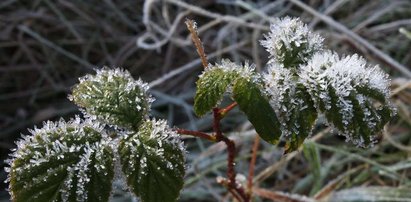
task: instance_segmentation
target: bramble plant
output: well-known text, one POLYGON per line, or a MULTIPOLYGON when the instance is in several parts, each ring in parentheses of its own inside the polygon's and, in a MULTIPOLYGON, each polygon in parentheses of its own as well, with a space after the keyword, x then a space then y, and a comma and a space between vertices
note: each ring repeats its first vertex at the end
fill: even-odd
POLYGON ((375 144, 375 136, 394 115, 394 109, 389 100, 389 78, 379 67, 367 65, 364 59, 357 55, 340 57, 334 52, 323 49, 322 38, 308 29, 299 19, 286 17, 278 20, 271 25, 271 30, 261 42, 270 55, 266 73, 255 72, 254 64, 236 64, 226 59, 214 65, 208 63, 193 21, 186 22, 203 63, 204 69, 197 82, 197 90, 194 100, 194 111, 200 117, 212 111, 213 115, 213 134, 168 127, 166 121, 149 118, 150 108, 153 99, 148 91, 148 85, 140 80, 134 80, 127 70, 105 68, 96 70, 96 74, 82 77, 68 98, 79 106, 85 118, 76 117, 70 121, 46 122, 41 129, 36 128, 17 142, 17 149, 10 155, 8 171, 9 190, 13 201, 109 201, 113 180, 117 179, 124 180, 132 193, 144 202, 176 201, 184 184, 185 166, 185 150, 179 135, 190 135, 216 142, 224 142, 227 146, 228 155, 227 168, 227 178, 218 178, 218 182, 224 186, 238 201, 252 201, 252 181, 246 186, 236 180, 236 173, 234 168, 235 150, 235 143, 223 134, 220 127, 220 122, 230 110, 237 106, 247 117, 261 138, 271 144, 284 146, 286 153, 297 150, 309 135, 319 116, 324 116, 328 122, 350 141, 361 147, 367 147, 375 144), (223 109, 219 107, 223 96, 228 93, 234 102, 223 109))

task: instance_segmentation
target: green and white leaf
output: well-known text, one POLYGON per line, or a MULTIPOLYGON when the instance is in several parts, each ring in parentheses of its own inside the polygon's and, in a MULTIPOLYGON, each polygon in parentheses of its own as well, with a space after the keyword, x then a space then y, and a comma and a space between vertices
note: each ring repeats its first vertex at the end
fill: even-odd
POLYGON ((232 86, 238 78, 249 77, 254 72, 254 67, 250 66, 246 63, 244 66, 240 66, 228 60, 222 60, 221 64, 217 64, 213 66, 208 67, 200 76, 197 82, 197 89, 194 101, 194 111, 198 116, 202 116, 208 112, 213 108, 218 106, 222 99, 223 99, 224 93, 231 91, 232 86))
POLYGON ((217 106, 222 99, 224 94, 229 86, 233 81, 236 77, 236 72, 226 72, 219 68, 213 68, 210 70, 206 71, 202 74, 197 82, 197 89, 194 101, 194 111, 198 116, 202 116, 211 110, 212 108, 217 106))
POLYGON ((236 64, 228 60, 222 60, 220 64, 216 64, 213 66, 211 66, 204 70, 197 82, 197 89, 196 94, 194 100, 194 111, 198 116, 202 116, 208 112, 213 108, 218 106, 223 98, 224 93, 231 91, 231 89, 235 82, 239 78, 247 78, 254 73, 254 66, 250 66, 246 63, 242 66, 236 64))
POLYGON ((298 83, 291 96, 293 96, 288 98, 289 103, 283 103, 283 106, 286 106, 286 114, 285 122, 283 125, 283 133, 285 137, 290 136, 286 139, 285 154, 296 150, 304 143, 304 141, 311 133, 313 126, 317 119, 317 111, 312 100, 307 91, 305 86, 299 83, 298 83))
POLYGON ((16 202, 37 201, 47 202, 48 201, 108 201, 110 194, 114 175, 113 152, 111 147, 108 142, 109 138, 103 133, 103 127, 90 121, 82 121, 78 118, 67 122, 62 120, 57 123, 49 122, 45 123, 43 128, 31 130, 31 135, 24 136, 18 143, 16 151, 12 153, 9 161, 10 167, 6 169, 9 173, 9 188, 12 200, 16 202))
POLYGON ((261 42, 262 46, 264 46, 269 53, 271 59, 268 63, 273 63, 285 68, 287 68, 294 72, 301 64, 305 64, 311 57, 315 53, 322 50, 323 43, 323 38, 317 34, 313 33, 299 18, 294 18, 286 17, 284 18, 276 19, 270 26, 270 31, 261 42))
POLYGON ((177 200, 183 185, 183 178, 185 174, 185 163, 184 148, 181 141, 176 133, 168 127, 166 121, 146 120, 139 128, 138 132, 133 132, 123 137, 120 141, 118 149, 122 166, 122 170, 125 176, 128 185, 131 191, 144 202, 172 202, 177 200))
POLYGON ((74 86, 72 94, 69 99, 84 109, 87 115, 98 120, 111 125, 118 126, 130 129, 136 130, 147 115, 150 109, 150 105, 153 100, 147 91, 149 86, 141 80, 134 80, 128 71, 119 69, 113 69, 103 68, 95 71, 97 71, 96 75, 87 75, 79 79, 80 83, 74 86))
POLYGON ((269 67, 268 72, 264 75, 266 92, 281 124, 282 137, 286 143, 286 152, 296 150, 310 134, 319 112, 324 114, 328 121, 352 142, 363 147, 370 145, 374 142, 374 135, 379 132, 394 114, 393 109, 389 101, 388 76, 377 67, 367 66, 366 61, 356 55, 340 58, 337 54, 329 52, 316 53, 306 65, 300 66, 297 72, 273 63, 269 67))
POLYGON ((317 111, 313 102, 305 86, 299 83, 298 82, 298 77, 293 74, 291 70, 274 65, 269 68, 268 73, 264 75, 266 92, 270 100, 270 105, 275 111, 281 124, 281 142, 285 142, 285 152, 287 153, 297 149, 311 133, 312 128, 317 118, 317 111))
POLYGON ((340 58, 337 54, 330 52, 324 52, 314 55, 307 65, 302 67, 299 75, 301 83, 307 86, 308 91, 314 101, 319 112, 324 113, 329 123, 331 123, 349 140, 360 146, 364 147, 370 145, 374 142, 374 135, 382 130, 383 126, 394 116, 394 112, 389 100, 389 77, 376 66, 372 67, 367 65, 364 59, 356 55, 340 58))

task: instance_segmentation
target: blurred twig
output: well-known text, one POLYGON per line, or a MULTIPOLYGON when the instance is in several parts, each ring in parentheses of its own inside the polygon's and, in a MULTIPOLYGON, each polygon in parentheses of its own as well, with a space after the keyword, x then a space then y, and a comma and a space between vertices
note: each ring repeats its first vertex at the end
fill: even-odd
POLYGON ((39 41, 41 41, 41 43, 51 48, 60 53, 84 66, 84 67, 89 69, 93 69, 93 65, 90 63, 82 59, 76 55, 72 53, 67 51, 60 47, 43 37, 38 34, 25 25, 21 25, 17 27, 19 28, 18 29, 29 35, 39 41))

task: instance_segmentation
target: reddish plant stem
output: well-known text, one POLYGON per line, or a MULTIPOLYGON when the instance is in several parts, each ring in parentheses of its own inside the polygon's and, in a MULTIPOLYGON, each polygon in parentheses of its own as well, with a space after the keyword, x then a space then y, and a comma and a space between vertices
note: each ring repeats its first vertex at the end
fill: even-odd
POLYGON ((196 137, 198 137, 209 140, 213 142, 222 142, 226 143, 228 156, 227 163, 227 175, 228 179, 220 181, 220 183, 225 186, 228 190, 238 201, 249 202, 251 194, 247 194, 242 186, 237 184, 236 180, 235 161, 234 163, 235 157, 236 149, 234 141, 233 141, 222 134, 220 123, 221 119, 223 118, 225 114, 234 108, 238 104, 234 102, 234 103, 223 109, 213 108, 213 125, 214 135, 210 135, 199 131, 195 131, 183 129, 175 129, 178 134, 186 135, 190 135, 196 137))
MULTIPOLYGON (((231 110, 238 104, 235 102, 223 109, 213 108, 214 121, 213 119, 213 129, 215 133, 214 135, 210 135, 200 132, 196 131, 192 131, 181 129, 177 129, 177 132, 181 134, 190 135, 210 140, 210 141, 217 142, 223 141, 227 145, 228 157, 228 166, 227 170, 228 182, 225 180, 221 181, 222 184, 226 186, 233 197, 240 201, 249 202, 250 200, 250 195, 246 194, 243 187, 241 185, 237 185, 235 178, 236 178, 236 173, 234 168, 235 150, 235 143, 231 140, 223 135, 221 131, 220 124, 221 119, 231 110)), ((192 20, 187 19, 185 23, 187 27, 191 34, 192 40, 196 46, 197 52, 201 59, 203 67, 206 68, 208 67, 207 57, 204 50, 203 45, 198 35, 197 28, 195 22, 192 20)))
POLYGON ((233 189, 232 190, 229 186, 229 180, 225 178, 221 177, 217 177, 217 183, 221 184, 222 185, 226 188, 227 188, 227 189, 231 195, 239 201, 243 201, 243 199, 241 195, 233 189))
POLYGON ((259 141, 260 139, 258 135, 256 135, 254 141, 252 149, 252 153, 250 163, 248 179, 247 186, 247 193, 251 196, 252 193, 253 181, 254 174, 256 161, 257 157, 257 153, 259 145, 259 141))
POLYGON ((227 188, 230 190, 228 191, 232 190, 236 192, 241 198, 238 200, 247 202, 250 201, 250 197, 246 193, 244 189, 241 185, 237 185, 235 178, 236 178, 236 174, 234 166, 235 166, 235 154, 236 150, 234 141, 231 140, 222 134, 221 130, 220 123, 222 117, 220 113, 219 114, 220 110, 219 108, 213 108, 213 114, 214 118, 213 123, 213 128, 216 134, 216 138, 218 142, 222 141, 223 142, 227 145, 227 151, 228 155, 227 164, 227 175, 228 179, 227 188))
POLYGON ((176 128, 178 129, 175 129, 178 134, 189 135, 196 137, 197 137, 201 138, 206 139, 213 142, 217 142, 216 136, 207 134, 199 131, 195 131, 183 129, 176 128))
POLYGON ((236 103, 238 102, 234 102, 225 108, 219 110, 218 113, 219 113, 221 117, 223 117, 230 111, 239 104, 236 103))

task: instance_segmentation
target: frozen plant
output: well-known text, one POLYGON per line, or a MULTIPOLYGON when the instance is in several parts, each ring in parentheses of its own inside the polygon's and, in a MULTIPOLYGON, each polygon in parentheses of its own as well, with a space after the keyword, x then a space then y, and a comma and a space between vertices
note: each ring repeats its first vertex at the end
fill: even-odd
POLYGON ((32 130, 30 135, 24 136, 17 144, 17 149, 10 155, 9 166, 5 169, 8 173, 9 190, 14 201, 108 201, 115 175, 125 180, 131 192, 143 202, 176 201, 184 184, 185 166, 185 149, 178 135, 190 135, 216 142, 224 142, 227 146, 227 178, 219 177, 218 181, 239 201, 251 202, 253 195, 252 175, 249 175, 247 187, 234 170, 235 143, 221 132, 220 122, 236 105, 247 117, 260 137, 268 143, 285 145, 285 152, 296 151, 310 134, 318 116, 324 116, 330 125, 334 126, 346 139, 361 147, 366 147, 375 144, 375 136, 393 116, 395 111, 389 100, 389 77, 377 66, 368 65, 364 59, 357 55, 341 57, 337 54, 323 48, 321 36, 311 32, 298 18, 287 17, 272 23, 270 31, 261 42, 270 54, 266 72, 260 73, 255 71, 254 64, 237 64, 225 59, 214 65, 208 63, 193 21, 186 22, 203 62, 204 70, 197 82, 197 89, 194 101, 194 112, 200 117, 211 111, 213 116, 213 134, 168 127, 166 121, 149 118, 150 105, 153 100, 148 91, 148 85, 140 80, 134 80, 127 70, 105 68, 97 70, 95 75, 90 75, 80 78, 80 82, 74 87, 69 99, 78 105, 86 118, 82 120, 78 117, 70 121, 46 122, 42 128, 32 130), (220 109, 220 103, 225 94, 229 94, 234 103, 220 109))
POLYGON ((153 99, 147 91, 149 86, 140 80, 134 80, 128 71, 120 69, 112 69, 104 68, 96 70, 96 75, 88 75, 79 79, 79 83, 74 87, 69 99, 78 105, 86 118, 82 120, 78 117, 68 122, 62 120, 56 123, 46 122, 42 128, 31 131, 31 135, 23 136, 23 139, 17 142, 17 148, 10 156, 8 171, 9 190, 13 201, 19 202, 34 201, 108 201, 111 194, 112 184, 116 175, 125 180, 130 190, 143 201, 176 201, 183 186, 183 179, 185 172, 185 150, 179 137, 167 124, 165 120, 153 120, 149 118, 150 105, 153 99))
POLYGON ((289 67, 298 66, 301 64, 306 63, 315 52, 322 50, 322 44, 323 38, 317 34, 311 32, 306 25, 297 18, 286 17, 282 19, 276 19, 276 21, 271 24, 270 29, 270 33, 264 37, 267 39, 261 41, 262 46, 264 46, 269 53, 271 59, 268 63, 276 63, 277 65, 289 67))

